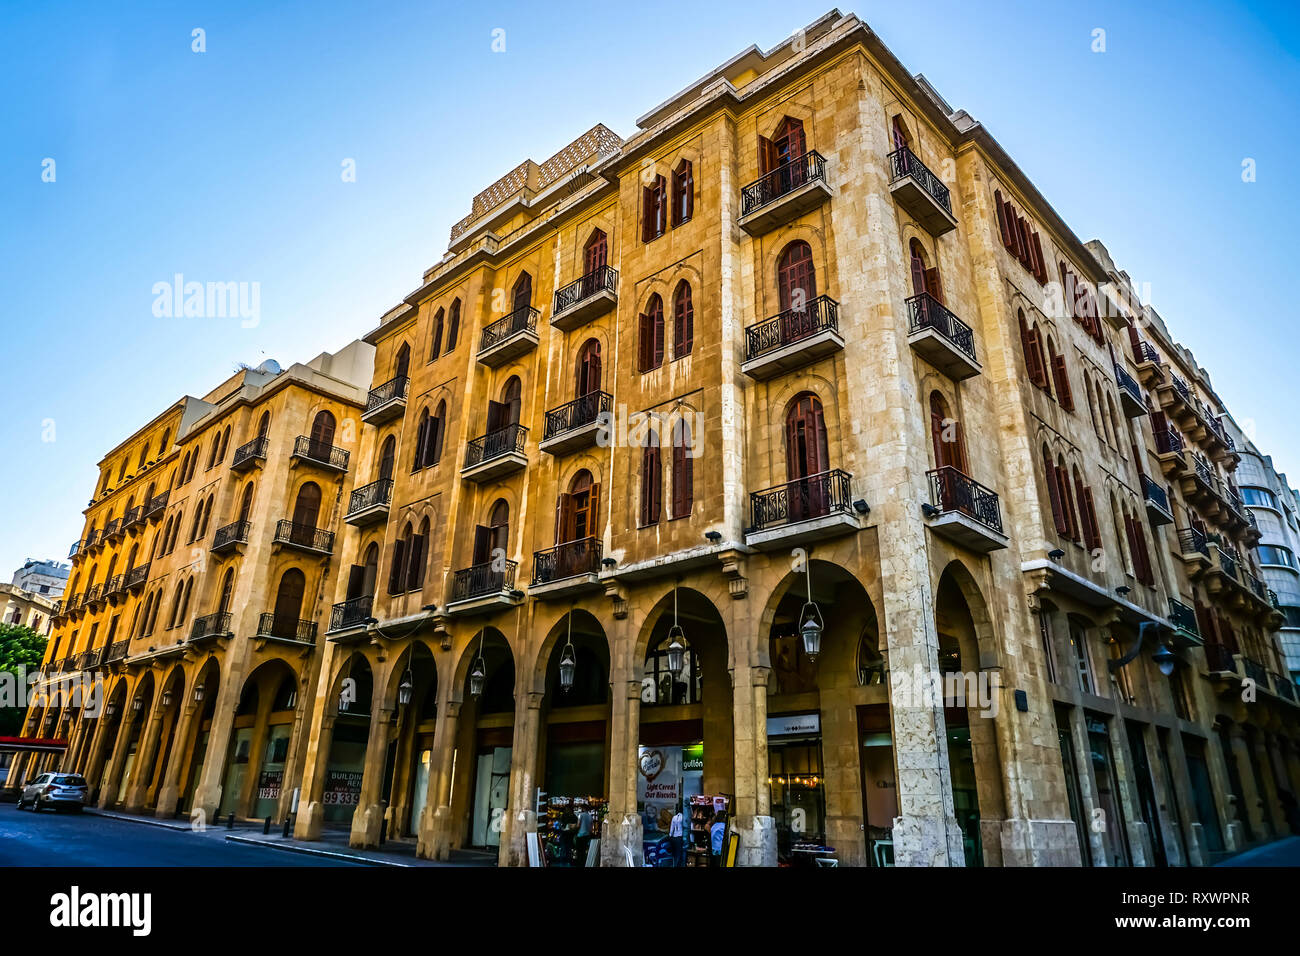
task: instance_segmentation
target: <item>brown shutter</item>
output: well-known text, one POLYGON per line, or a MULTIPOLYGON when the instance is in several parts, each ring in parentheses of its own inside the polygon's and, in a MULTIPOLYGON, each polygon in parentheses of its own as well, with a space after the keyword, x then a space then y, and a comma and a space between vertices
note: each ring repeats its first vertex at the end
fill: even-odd
POLYGON ((410 539, 409 550, 406 560, 406 590, 410 591, 421 587, 423 582, 423 564, 425 541, 425 536, 421 534, 415 534, 410 539))
POLYGON ((643 186, 642 197, 642 225, 641 236, 642 242, 649 242, 652 237, 652 216, 653 186, 643 186))
POLYGON ((1070 479, 1065 468, 1058 467, 1057 472, 1060 494, 1063 501, 1068 527, 1067 534, 1072 541, 1080 542, 1080 527, 1073 494, 1070 489, 1070 479))
POLYGON ((568 493, 562 493, 557 497, 555 540, 557 545, 565 543, 572 540, 572 527, 574 514, 573 510, 572 495, 568 493))
POLYGON ((472 564, 477 565, 486 563, 491 559, 492 539, 492 529, 478 524, 475 529, 472 564))
POLYGON ((401 593, 404 579, 404 562, 406 551, 406 541, 400 539, 394 543, 392 562, 388 587, 388 594, 393 595, 401 593))
POLYGON ((1047 272, 1042 252, 1039 234, 1035 231, 1032 235, 1032 248, 1034 267, 1032 271, 1036 280, 1041 284, 1045 283, 1047 279, 1047 272))
POLYGON ((926 291, 937 300, 940 304, 944 304, 944 299, 939 271, 937 267, 924 270, 924 286, 926 291))
POLYGON ((1009 223, 1007 217, 1005 206, 1000 190, 995 190, 994 199, 998 222, 1001 240, 1004 246, 1009 250, 1013 248, 1013 242, 1009 223))
POLYGON ((693 164, 687 162, 684 186, 686 193, 685 200, 685 218, 689 219, 693 217, 693 200, 694 196, 693 181, 693 164))
POLYGON ((1031 381, 1040 388, 1048 388, 1048 377, 1044 362, 1040 333, 1038 329, 1032 328, 1027 330, 1026 341, 1026 358, 1031 381))
POLYGON ((652 316, 653 335, 652 358, 651 367, 656 369, 662 365, 664 354, 664 324, 662 308, 658 308, 652 316))
POLYGON ((417 429, 416 444, 415 452, 411 470, 413 472, 419 470, 424 465, 424 449, 426 441, 428 418, 420 421, 417 429))
POLYGON ((1062 535, 1067 535, 1069 530, 1060 496, 1060 487, 1056 468, 1049 463, 1047 467, 1046 478, 1048 486, 1054 525, 1057 532, 1062 535))
POLYGON ((1146 541, 1145 527, 1139 517, 1134 517, 1133 522, 1134 534, 1141 559, 1141 566, 1142 572, 1138 579, 1148 585, 1154 584, 1154 573, 1146 541))
POLYGON ((926 272, 923 261, 917 256, 913 254, 910 260, 911 274, 912 278, 913 294, 918 295, 927 291, 926 282, 926 272))
POLYGON ((424 466, 432 466, 438 462, 441 442, 440 430, 441 422, 437 417, 430 417, 427 422, 427 427, 424 437, 424 466))
POLYGON ((1052 359, 1053 371, 1056 389, 1056 396, 1059 403, 1066 411, 1073 411, 1075 408, 1064 355, 1055 355, 1052 359))
POLYGON ((759 169, 760 175, 765 175, 777 167, 776 152, 773 142, 769 139, 760 135, 758 138, 759 142, 759 169))
POLYGON ((1101 547, 1101 540, 1099 526, 1097 519, 1094 501, 1090 487, 1082 487, 1080 503, 1085 515, 1085 539, 1089 552, 1101 547))
POLYGON ((1125 513, 1124 520, 1125 532, 1133 569, 1134 576, 1140 580, 1141 578, 1140 558, 1138 552, 1134 530, 1133 518, 1125 513))

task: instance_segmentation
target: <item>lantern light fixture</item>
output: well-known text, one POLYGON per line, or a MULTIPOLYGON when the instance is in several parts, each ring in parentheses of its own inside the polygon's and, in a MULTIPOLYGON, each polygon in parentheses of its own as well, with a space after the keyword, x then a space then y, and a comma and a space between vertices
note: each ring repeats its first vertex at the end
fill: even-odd
POLYGON ((821 638, 824 628, 824 622, 818 605, 812 600, 811 589, 811 562, 809 561, 805 571, 807 583, 807 600, 800 612, 800 627, 805 654, 811 662, 815 662, 820 652, 821 638))
POLYGON ((398 704, 404 707, 410 703, 413 689, 413 675, 409 665, 398 688, 398 704))
POLYGON ((678 602, 677 585, 675 582, 673 594, 673 624, 668 632, 669 642, 667 650, 668 668, 674 683, 678 680, 684 668, 685 636, 684 631, 678 620, 678 602))
POLYGON ((484 689, 486 674, 485 664, 483 656, 483 644, 486 630, 480 632, 480 643, 478 655, 471 668, 469 676, 469 687, 471 696, 477 699, 482 693, 484 689))
POLYGON ((1158 666, 1162 674, 1167 677, 1171 676, 1175 668, 1177 661, 1177 657, 1167 646, 1161 645, 1152 655, 1152 659, 1158 666))
POLYGON ((568 629, 565 648, 564 646, 558 666, 561 692, 567 693, 572 689, 576 668, 576 659, 572 642, 572 608, 568 616, 568 629))

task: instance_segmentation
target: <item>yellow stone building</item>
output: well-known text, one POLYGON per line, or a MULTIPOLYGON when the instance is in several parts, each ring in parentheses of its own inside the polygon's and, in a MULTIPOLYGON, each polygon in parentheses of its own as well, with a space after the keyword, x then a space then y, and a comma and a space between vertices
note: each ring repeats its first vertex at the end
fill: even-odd
MULTIPOLYGON (((297 642, 267 640, 253 615, 269 611, 287 560, 268 534, 316 463, 267 458, 262 474, 275 476, 246 551, 224 559, 205 549, 189 614, 223 613, 222 573, 232 565, 239 621, 174 642, 131 639, 118 710, 73 739, 68 766, 85 767, 108 803, 284 819, 299 788, 293 832, 303 840, 343 827, 355 847, 409 839, 429 858, 476 846, 515 866, 554 852, 554 817, 577 804, 596 807, 602 864, 639 865, 669 821, 646 788, 673 778, 694 825, 723 807, 740 866, 835 857, 840 865, 1198 865, 1285 833, 1300 777, 1300 713, 1277 648, 1278 612, 1249 552, 1257 534, 1231 480, 1236 458, 1208 377, 1098 242, 1081 242, 985 128, 903 67, 862 21, 833 11, 769 52, 751 47, 647 113, 626 141, 599 125, 544 162, 526 161, 475 197, 443 257, 367 336, 369 392, 332 411, 358 420, 350 462, 316 527, 333 530, 332 558, 309 579, 300 617, 317 631, 297 642), (216 707, 192 702, 193 687, 215 688, 216 707), (258 797, 264 780, 278 780, 274 808, 258 797)), ((185 436, 165 461, 210 449, 218 422, 182 403, 149 427, 185 436)), ((87 621, 120 642, 109 612, 94 619, 81 598, 50 660, 88 648, 87 621)), ((129 600, 186 598, 185 555, 129 600)), ((281 457, 315 412, 307 400, 271 419, 281 457)), ((233 463, 211 485, 222 523, 237 520, 233 463)), ((97 536, 127 485, 120 476, 87 517, 97 536)), ((69 594, 95 586, 104 551, 80 557, 69 594)), ((233 429, 242 441, 255 435, 253 403, 233 429)))

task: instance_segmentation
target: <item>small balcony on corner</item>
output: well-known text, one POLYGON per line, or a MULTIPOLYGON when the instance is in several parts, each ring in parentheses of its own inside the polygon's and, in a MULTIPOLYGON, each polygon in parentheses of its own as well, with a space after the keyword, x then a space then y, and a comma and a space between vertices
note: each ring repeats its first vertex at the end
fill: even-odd
POLYGON ((745 329, 746 356, 741 368, 743 372, 758 381, 764 381, 815 362, 844 349, 844 341, 839 331, 838 302, 824 295, 807 302, 802 309, 790 309, 745 329))
POLYGON ((1140 387, 1135 379, 1117 362, 1114 367, 1121 405, 1128 418, 1134 418, 1147 414, 1148 409, 1140 387))
POLYGON ((295 442, 292 456, 295 460, 328 470, 346 472, 351 454, 347 450, 327 443, 314 440, 307 436, 298 436, 295 442))
POLYGON ((483 328, 476 360, 489 367, 496 368, 536 347, 539 339, 536 328, 539 310, 532 307, 522 307, 483 328))
POLYGON ((540 451, 558 456, 570 453, 595 444, 601 427, 612 413, 612 394, 596 390, 546 412, 544 427, 544 436, 538 447, 540 451))
POLYGON ((973 330, 957 317, 929 293, 922 293, 906 299, 909 345, 930 364, 953 380, 958 381, 980 374, 982 370, 977 360, 973 330))
POLYGON ((511 424, 469 441, 466 447, 465 463, 461 472, 462 477, 483 484, 527 467, 526 445, 528 429, 520 424, 511 424))
POLYGON ((400 417, 405 410, 409 379, 405 376, 397 376, 371 390, 368 395, 366 408, 361 417, 364 423, 379 425, 400 417))
POLYGON ((210 551, 219 554, 237 551, 239 546, 248 544, 251 524, 248 520, 236 521, 215 530, 210 551))
POLYGON ((348 509, 344 518, 345 522, 356 527, 365 527, 387 520, 394 483, 392 478, 382 478, 374 482, 352 491, 350 495, 348 509))
POLYGON ((263 464, 266 460, 269 444, 269 439, 265 437, 258 437, 240 446, 235 450, 230 467, 233 472, 241 472, 263 464))
POLYGON ((855 532, 860 529, 861 523, 851 495, 851 474, 838 469, 833 469, 819 474, 797 479, 760 491, 750 493, 750 525, 745 534, 745 545, 760 550, 787 548, 802 543, 825 539, 855 532))
POLYGON ((737 224, 751 236, 761 235, 787 223, 819 206, 831 197, 832 191, 827 179, 825 159, 814 150, 772 170, 742 189, 740 212, 737 224))
POLYGON ((929 526, 935 533, 969 549, 985 553, 1006 548, 1009 540, 1002 525, 998 495, 952 466, 945 466, 927 472, 930 497, 928 507, 923 509, 930 520, 929 526))
POLYGON ((612 310, 617 304, 618 272, 611 267, 601 266, 555 292, 551 326, 566 331, 570 331, 588 323, 600 315, 612 310))
POLYGON ((905 146, 889 154, 890 190, 897 203, 936 238, 957 228, 957 221, 952 212, 950 192, 947 186, 936 176, 905 146))
POLYGON ((1157 527, 1173 523, 1173 517, 1166 491, 1149 476, 1142 474, 1141 479, 1144 500, 1149 521, 1153 527, 1157 527))

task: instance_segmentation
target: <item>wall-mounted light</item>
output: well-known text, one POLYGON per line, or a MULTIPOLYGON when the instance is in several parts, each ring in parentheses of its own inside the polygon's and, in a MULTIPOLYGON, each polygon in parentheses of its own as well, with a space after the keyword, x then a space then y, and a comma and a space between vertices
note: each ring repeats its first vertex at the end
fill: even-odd
POLYGON ((1132 588, 1126 585, 1122 585, 1115 588, 1116 593, 1121 597, 1126 597, 1131 592, 1132 588))
POLYGON ((1064 550, 1058 548, 1050 550, 1047 555, 1049 559, 1059 562, 1065 555, 1064 550))
POLYGON ((864 516, 869 516, 871 508, 869 504, 863 499, 858 499, 853 502, 854 509, 860 514, 864 516))
POLYGON ((404 707, 410 704, 413 688, 413 676, 409 665, 398 688, 398 702, 400 706, 404 707))
POLYGON ((1167 647, 1162 645, 1152 654, 1152 659, 1158 666, 1162 674, 1167 677, 1171 676, 1175 668, 1177 661, 1177 656, 1167 647))
POLYGON ((670 642, 667 651, 669 671, 674 682, 678 679, 684 668, 685 634, 678 621, 678 586, 680 579, 674 584, 673 599, 673 608, 674 612, 673 623, 669 630, 670 642))
POLYGON ((137 695, 132 699, 132 707, 133 711, 138 712, 143 708, 143 700, 141 696, 137 695))
POLYGON ((722 540, 722 534, 716 530, 713 530, 705 532, 706 539, 715 544, 722 540))
POLYGON ((933 519, 941 513, 939 509, 930 503, 926 502, 921 504, 921 510, 924 516, 928 519, 933 519))
POLYGON ((616 566, 618 562, 613 558, 607 557, 602 559, 602 566, 607 568, 611 568, 616 566))
POLYGON ((472 666, 469 676, 469 685, 471 696, 477 699, 483 691, 486 677, 486 670, 483 655, 483 648, 485 637, 485 629, 480 631, 480 644, 477 657, 472 666))
POLYGON ((204 700, 205 688, 201 682, 200 684, 196 685, 193 692, 193 698, 196 703, 200 703, 204 700))
POLYGON ((161 698, 161 705, 165 708, 169 706, 172 700, 172 694, 170 688, 163 691, 161 698))

